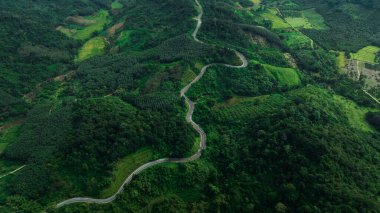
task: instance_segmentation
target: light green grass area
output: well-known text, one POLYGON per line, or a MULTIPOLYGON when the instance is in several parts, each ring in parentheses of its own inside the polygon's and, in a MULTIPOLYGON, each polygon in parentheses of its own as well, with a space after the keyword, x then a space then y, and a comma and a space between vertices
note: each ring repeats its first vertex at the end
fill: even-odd
POLYGON ((354 59, 370 63, 375 63, 376 54, 380 51, 380 48, 375 46, 367 46, 360 50, 356 53, 351 54, 351 57, 354 59))
POLYGON ((136 169, 140 166, 152 160, 153 156, 153 152, 151 148, 142 148, 134 153, 129 155, 122 159, 118 162, 117 163, 112 174, 112 181, 110 186, 106 189, 101 192, 101 197, 108 197, 115 193, 122 184, 127 177, 136 169))
POLYGON ((288 22, 292 27, 297 28, 312 29, 312 26, 305 17, 289 17, 285 18, 285 19, 287 23, 288 22))
POLYGON ((367 113, 371 111, 377 111, 371 108, 361 107, 356 104, 356 103, 341 96, 335 95, 334 94, 333 98, 340 108, 346 115, 348 117, 349 123, 352 127, 359 129, 364 131, 371 132, 375 131, 373 127, 367 122, 365 118, 366 114, 367 113))
POLYGON ((310 9, 302 11, 303 16, 306 18, 311 25, 311 28, 318 30, 322 30, 329 29, 329 28, 325 23, 323 16, 318 13, 317 13, 315 9, 310 9))
POLYGON ((56 29, 59 31, 64 34, 68 37, 73 38, 77 31, 77 29, 72 29, 61 26, 60 26, 56 29))
POLYGON ((122 5, 119 1, 115 1, 111 4, 111 8, 114 9, 119 9, 123 8, 123 3, 122 5))
POLYGON ((9 144, 15 141, 19 133, 20 125, 16 125, 8 129, 0 131, 0 154, 3 152, 8 145, 9 144))
POLYGON ((80 62, 95 56, 101 55, 104 53, 105 45, 106 47, 105 42, 103 37, 95 37, 86 42, 83 46, 79 51, 79 53, 75 61, 78 62, 80 62))
POLYGON ((295 28, 312 29, 321 30, 328 29, 328 26, 325 24, 323 16, 322 16, 313 9, 307 9, 309 10, 299 11, 294 11, 295 16, 290 16, 285 18, 286 22, 290 24, 291 26, 295 28))
POLYGON ((277 11, 273 9, 268 9, 266 12, 261 14, 261 15, 263 18, 272 22, 272 28, 275 29, 282 29, 291 28, 291 26, 287 23, 280 17, 277 15, 277 11))
POLYGON ((196 76, 196 74, 190 69, 186 69, 183 74, 181 79, 181 83, 182 85, 186 85, 192 81, 196 76))
POLYGON ((131 30, 125 30, 121 32, 116 42, 117 45, 121 47, 125 46, 126 45, 130 44, 131 39, 131 35, 133 31, 131 30))
POLYGON ((96 15, 84 17, 85 19, 90 20, 95 20, 96 22, 87 26, 83 27, 79 26, 72 26, 72 28, 64 27, 59 27, 56 29, 63 33, 67 36, 78 40, 86 40, 90 38, 94 32, 98 32, 102 30, 103 30, 104 26, 109 22, 109 18, 108 20, 109 15, 108 11, 104 10, 100 10, 96 15))
POLYGON ((288 46, 291 48, 311 48, 311 39, 305 35, 299 32, 295 31, 291 32, 287 32, 283 33, 280 34, 286 37, 285 44, 288 46))
POLYGON ((275 77, 279 83, 280 86, 297 86, 301 84, 301 82, 299 74, 297 70, 292 68, 284 68, 263 64, 264 68, 269 72, 269 74, 275 77))
POLYGON ((339 73, 343 73, 347 62, 346 61, 345 53, 343 52, 339 52, 339 54, 337 58, 337 65, 339 69, 339 73))

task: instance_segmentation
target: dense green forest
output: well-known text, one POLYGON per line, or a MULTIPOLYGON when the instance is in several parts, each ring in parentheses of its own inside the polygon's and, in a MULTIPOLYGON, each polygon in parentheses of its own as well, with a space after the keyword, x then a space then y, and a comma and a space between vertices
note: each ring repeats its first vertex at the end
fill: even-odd
POLYGON ((338 60, 374 60, 357 67, 358 71, 379 72, 380 37, 380 1, 352 0, 307 1, 303 0, 198 0, 203 9, 202 25, 197 36, 202 42, 196 42, 192 36, 200 9, 194 0, 76 0, 54 1, 50 0, 20 1, 2 0, 0 4, 0 187, 0 212, 8 213, 60 212, 64 213, 85 212, 304 212, 312 213, 327 212, 380 212, 380 124, 379 85, 367 88, 368 79, 342 71, 338 60), (59 202, 74 197, 105 198, 115 193, 126 177, 142 164, 161 158, 181 158, 193 155, 199 147, 199 135, 185 119, 188 107, 179 92, 196 77, 204 65, 215 63, 186 94, 196 105, 193 118, 207 133, 207 148, 198 160, 184 164, 168 163, 153 167, 135 176, 132 181, 114 201, 104 205, 90 204, 74 204, 56 208, 59 202), (249 62, 247 67, 239 69, 219 65, 223 63, 237 65, 241 63, 233 50, 241 52, 249 62), (374 52, 361 51, 365 46, 374 52))

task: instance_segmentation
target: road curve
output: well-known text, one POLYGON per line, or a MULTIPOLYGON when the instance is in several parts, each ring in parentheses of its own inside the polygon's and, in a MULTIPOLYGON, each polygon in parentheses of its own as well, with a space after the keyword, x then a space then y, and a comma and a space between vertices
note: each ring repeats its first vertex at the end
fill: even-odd
MULTIPOLYGON (((185 158, 165 158, 156 160, 145 164, 141 166, 134 171, 128 176, 115 194, 109 197, 104 199, 100 199, 81 197, 73 198, 63 201, 56 205, 57 208, 67 205, 75 203, 87 203, 104 204, 109 203, 115 200, 116 198, 132 180, 134 176, 149 168, 159 164, 168 163, 185 163, 190 162, 196 160, 200 158, 204 149, 206 149, 206 143, 207 139, 206 134, 202 128, 198 124, 194 122, 192 118, 194 111, 195 107, 195 103, 193 102, 185 95, 192 85, 198 82, 202 77, 209 67, 214 66, 223 66, 233 68, 244 68, 248 66, 248 62, 244 55, 239 52, 235 51, 236 55, 241 59, 242 64, 237 66, 233 65, 218 63, 214 63, 206 65, 202 68, 200 73, 187 85, 180 91, 180 95, 184 98, 186 103, 188 107, 188 111, 186 115, 186 121, 191 124, 194 129, 199 133, 200 137, 200 146, 197 152, 193 155, 189 157, 185 158)), ((196 18, 197 22, 197 26, 192 34, 193 39, 197 42, 202 43, 197 37, 199 30, 202 26, 203 8, 198 0, 195 1, 200 11, 198 16, 196 18)))

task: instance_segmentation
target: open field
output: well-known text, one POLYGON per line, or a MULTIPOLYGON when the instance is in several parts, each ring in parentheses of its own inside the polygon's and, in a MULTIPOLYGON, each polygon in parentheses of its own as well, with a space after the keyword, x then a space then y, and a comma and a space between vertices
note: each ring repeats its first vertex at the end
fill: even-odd
POLYGON ((101 197, 106 197, 110 196, 117 191, 117 190, 121 185, 124 181, 127 176, 131 174, 134 170, 143 164, 148 162, 148 161, 152 160, 153 154, 153 153, 152 149, 148 148, 144 148, 139 150, 134 153, 127 156, 119 161, 116 165, 114 170, 112 174, 112 181, 110 186, 106 189, 101 192, 101 197))
POLYGON ((311 24, 305 17, 286 17, 285 19, 287 23, 289 23, 292 27, 297 28, 311 29, 313 28, 311 24))
POLYGON ((375 111, 372 109, 358 106, 356 103, 341 96, 335 95, 333 97, 335 102, 341 107, 341 109, 346 115, 351 126, 358 129, 369 132, 373 132, 374 128, 370 126, 370 124, 366 121, 365 117, 367 112, 371 111, 375 111))
POLYGON ((190 69, 186 69, 183 74, 181 79, 181 83, 184 85, 185 85, 191 82, 196 76, 196 74, 189 68, 190 69))
POLYGON ((311 48, 311 39, 305 35, 299 32, 295 31, 294 32, 290 32, 282 33, 280 34, 286 36, 286 40, 285 41, 286 45, 290 47, 291 48, 296 48, 294 49, 301 48, 311 48))
POLYGON ((352 58, 358 60, 370 63, 375 63, 375 58, 378 51, 379 53, 380 49, 380 48, 375 46, 368 46, 363 48, 356 53, 351 54, 352 58))
POLYGON ((292 68, 283 68, 269 65, 265 64, 266 65, 263 65, 266 70, 278 80, 280 86, 296 86, 301 84, 300 76, 299 75, 298 71, 292 68))
POLYGON ((80 48, 79 53, 76 59, 76 62, 80 62, 95 56, 101 55, 104 53, 105 45, 106 47, 105 42, 103 37, 95 37, 85 43, 81 49, 80 48))
POLYGON ((325 24, 324 19, 320 14, 315 11, 315 9, 307 9, 309 10, 297 11, 288 11, 288 15, 285 19, 287 23, 289 23, 292 27, 296 28, 311 29, 321 30, 328 29, 328 26, 325 24))
POLYGON ((104 26, 109 22, 108 18, 109 14, 108 11, 104 10, 100 10, 96 15, 86 17, 82 17, 82 19, 86 19, 88 24, 87 26, 65 27, 60 26, 56 29, 58 30, 66 35, 66 36, 71 37, 78 40, 86 40, 90 38, 94 32, 97 32, 103 30, 104 26))
POLYGON ((320 30, 324 30, 329 28, 325 23, 323 16, 316 12, 315 9, 310 9, 302 11, 303 16, 307 19, 310 24, 312 29, 320 30))
POLYGON ((272 22, 272 28, 274 29, 278 29, 291 28, 291 26, 287 23, 280 17, 277 14, 276 10, 271 9, 266 12, 260 15, 263 17, 263 18, 272 22))

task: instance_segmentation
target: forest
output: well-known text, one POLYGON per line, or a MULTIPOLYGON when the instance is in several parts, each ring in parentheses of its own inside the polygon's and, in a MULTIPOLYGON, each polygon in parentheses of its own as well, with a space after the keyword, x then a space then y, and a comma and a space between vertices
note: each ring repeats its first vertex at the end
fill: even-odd
MULTIPOLYGON (((54 213, 121 212, 288 212, 313 213, 326 212, 371 213, 380 212, 380 107, 375 87, 366 89, 366 78, 356 78, 339 70, 339 56, 343 55, 345 60, 354 60, 364 46, 379 46, 380 1, 350 0, 307 1, 303 0, 258 1, 244 0, 199 0, 203 13, 197 42, 193 35, 201 9, 194 0, 120 0, 54 1, 50 0, 20 1, 2 0, 0 4, 0 137, 0 212, 21 213, 50 212, 54 213), (186 118, 189 108, 180 91, 197 77, 203 67, 212 64, 185 95, 196 104, 193 119, 207 134, 207 147, 197 160, 183 164, 167 163, 151 167, 136 175, 114 201, 103 205, 80 203, 57 207, 58 203, 73 197, 107 198, 115 193, 125 179, 144 163, 163 158, 178 159, 194 155, 199 148, 200 136, 186 118), (221 64, 241 65, 235 50, 247 57, 248 66, 239 69, 221 64)), ((366 57, 374 58, 374 63, 363 63, 362 69, 378 71, 380 51, 366 57)))

